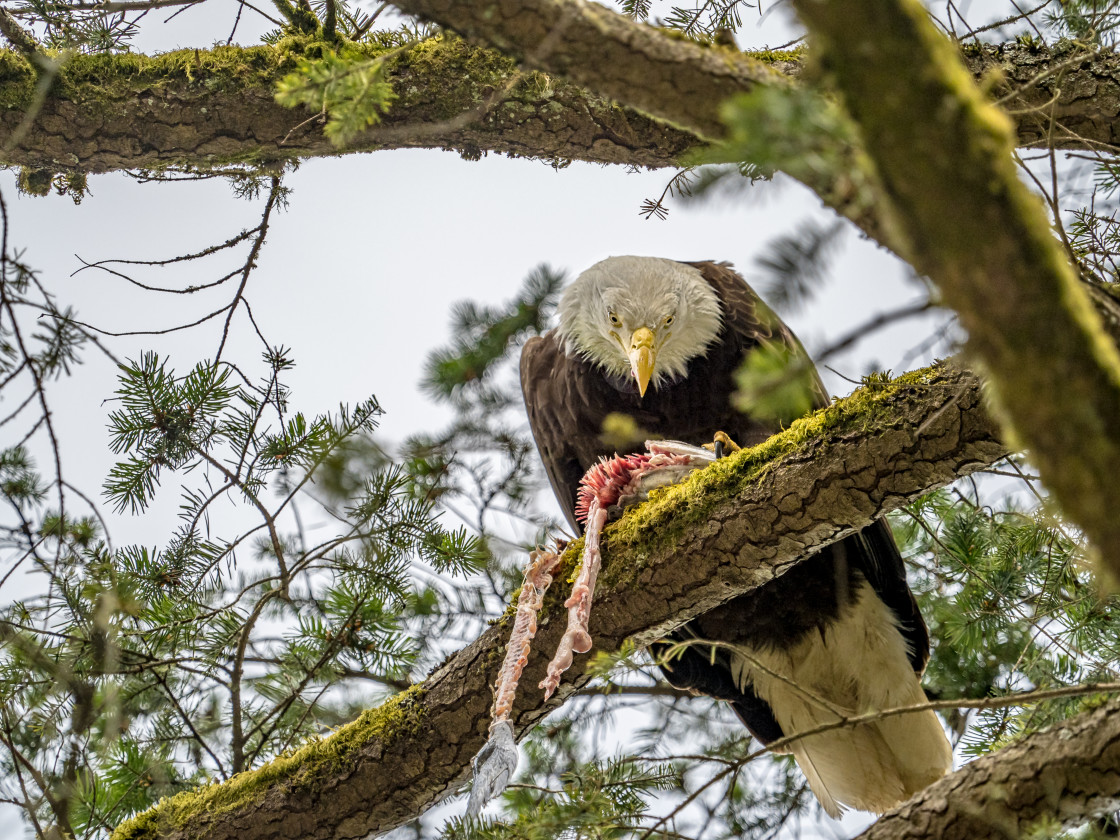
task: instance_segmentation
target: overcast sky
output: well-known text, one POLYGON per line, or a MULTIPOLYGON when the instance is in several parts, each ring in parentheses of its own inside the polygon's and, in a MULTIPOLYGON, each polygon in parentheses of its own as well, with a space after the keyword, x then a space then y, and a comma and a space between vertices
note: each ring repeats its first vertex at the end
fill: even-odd
MULTIPOLYGON (((267 340, 290 347, 298 365, 288 378, 297 408, 315 413, 376 394, 384 408, 383 431, 391 439, 438 426, 441 416, 416 388, 426 352, 447 341, 450 304, 465 297, 494 303, 512 297, 526 273, 542 261, 573 274, 610 255, 641 254, 675 259, 728 259, 750 277, 756 255, 770 241, 809 219, 828 220, 814 195, 791 182, 761 185, 744 201, 673 205, 668 220, 646 220, 636 213, 642 198, 659 194, 670 172, 639 173, 578 163, 558 172, 539 162, 489 157, 474 164, 444 152, 406 151, 307 161, 285 181, 294 190, 289 209, 277 216, 245 293, 267 340)), ((66 197, 15 197, 12 172, 0 176, 12 221, 9 239, 62 302, 73 303, 81 319, 110 331, 168 327, 195 320, 231 299, 231 283, 191 297, 145 293, 110 275, 90 270, 73 275, 83 260, 168 258, 225 240, 257 222, 263 201, 236 200, 226 183, 140 184, 120 174, 92 178, 90 195, 77 207, 66 197)), ((833 278, 811 307, 786 316, 811 351, 819 350, 876 314, 919 299, 924 293, 902 264, 876 246, 850 232, 834 265, 833 278)), ((51 385, 67 468, 89 469, 86 478, 95 482, 112 461, 105 445, 104 420, 115 381, 113 366, 90 350, 82 375, 51 385)), ((898 368, 929 331, 911 321, 880 332, 827 364, 855 379, 872 367, 898 368)), ((223 318, 180 334, 106 340, 121 358, 136 358, 143 349, 158 349, 180 372, 215 353, 223 318)), ((187 285, 208 283, 228 271, 234 261, 221 259, 172 272, 142 274, 146 282, 187 285)), ((257 360, 262 347, 241 315, 235 321, 227 359, 257 360)), ((846 393, 852 385, 825 372, 832 393, 846 393)), ((927 352, 909 360, 910 367, 925 363, 927 352)))

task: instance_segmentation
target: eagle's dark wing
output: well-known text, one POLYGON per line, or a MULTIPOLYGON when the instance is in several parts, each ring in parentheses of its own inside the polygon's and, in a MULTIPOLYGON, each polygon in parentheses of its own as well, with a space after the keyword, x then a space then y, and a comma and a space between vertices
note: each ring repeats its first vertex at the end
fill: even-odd
POLYGON ((576 498, 580 480, 591 464, 580 457, 587 444, 581 447, 573 430, 580 428, 582 411, 586 398, 581 385, 587 365, 565 354, 555 330, 543 336, 533 338, 526 342, 521 355, 520 366, 521 385, 531 428, 548 477, 555 495, 569 523, 577 535, 581 532, 575 513, 576 498))
MULTIPOLYGON (((838 542, 835 547, 821 550, 834 569, 849 565, 860 572, 895 615, 910 649, 910 656, 915 672, 921 674, 928 660, 929 642, 928 632, 906 580, 904 564, 887 523, 881 520, 838 542)), ((724 263, 708 262, 693 262, 724 302, 728 341, 738 344, 743 354, 755 346, 778 342, 789 349, 793 357, 808 359, 806 352, 789 327, 759 299, 738 273, 724 263)), ((754 424, 743 429, 744 415, 728 420, 723 428, 735 439, 737 434, 744 434, 744 440, 753 443, 752 437, 758 433, 754 424)), ((830 400, 814 366, 812 366, 813 402, 816 409, 828 406, 830 400)), ((775 425, 766 429, 767 436, 779 430, 775 425)))
MULTIPOLYGON (((805 359, 808 368, 810 385, 812 389, 811 400, 814 408, 821 408, 830 404, 830 398, 815 368, 799 340, 779 316, 761 301, 740 275, 726 263, 702 261, 686 263, 699 269, 705 280, 715 289, 723 304, 725 332, 720 338, 721 343, 731 344, 738 354, 737 368, 751 349, 765 345, 780 345, 788 348, 791 358, 805 359)), ((778 431, 777 424, 769 423, 766 429, 769 435, 778 431)))

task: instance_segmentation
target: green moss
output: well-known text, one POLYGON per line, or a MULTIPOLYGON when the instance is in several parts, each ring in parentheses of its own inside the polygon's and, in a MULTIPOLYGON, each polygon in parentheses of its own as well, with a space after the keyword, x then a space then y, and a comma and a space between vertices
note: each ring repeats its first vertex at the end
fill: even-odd
POLYGON ((967 41, 959 44, 958 48, 963 56, 970 58, 976 58, 984 56, 989 48, 990 50, 990 45, 977 41, 967 41))
MULTIPOLYGON (((96 105, 188 83, 201 86, 207 96, 227 90, 239 93, 254 86, 270 88, 281 74, 293 69, 298 57, 314 57, 333 45, 307 35, 287 35, 275 44, 250 47, 218 46, 211 49, 184 49, 156 55, 131 54, 69 54, 56 80, 53 94, 83 104, 96 105)), ((22 57, 10 51, 0 51, 0 104, 11 106, 26 103, 34 87, 34 71, 22 57)), ((351 49, 373 56, 386 52, 391 48, 377 43, 350 44, 351 49)))
POLYGON ((424 708, 419 702, 424 690, 420 685, 415 685, 341 727, 328 737, 316 738, 290 754, 282 756, 259 768, 241 773, 228 780, 161 800, 156 806, 121 823, 111 835, 111 840, 140 840, 159 837, 204 815, 208 818, 249 805, 260 800, 274 785, 284 784, 294 788, 314 788, 321 779, 335 774, 352 760, 358 751, 376 739, 387 745, 399 736, 415 734, 423 724, 424 708))
POLYGON ((22 166, 19 171, 17 182, 17 188, 21 194, 39 196, 45 196, 50 194, 56 173, 48 169, 34 169, 22 166))
POLYGON ((245 48, 221 45, 210 50, 186 49, 153 56, 134 54, 102 55, 72 55, 60 73, 56 87, 56 94, 73 101, 87 103, 117 100, 186 83, 201 85, 207 94, 219 93, 225 90, 240 91, 255 84, 269 88, 280 72, 294 66, 294 60, 310 46, 306 39, 284 39, 281 46, 260 46, 245 48))
MULTIPOLYGON (((420 100, 435 103, 432 119, 449 119, 471 108, 477 107, 480 100, 504 87, 517 71, 516 62, 496 51, 472 47, 453 35, 440 35, 418 43, 403 53, 392 63, 408 65, 423 73, 430 80, 440 80, 442 86, 438 90, 398 89, 397 93, 406 104, 420 100)), ((516 92, 528 84, 539 86, 543 74, 531 73, 518 82, 504 102, 517 101, 516 92)))
MULTIPOLYGON (((894 399, 901 390, 928 387, 946 375, 942 367, 931 367, 908 373, 888 382, 873 381, 849 396, 794 422, 787 428, 758 445, 716 462, 692 475, 686 482, 653 492, 649 503, 640 506, 606 530, 607 556, 610 550, 642 548, 646 552, 678 542, 683 532, 709 521, 713 508, 741 488, 757 483, 782 457, 802 447, 807 441, 846 431, 862 431, 884 413, 893 411, 894 399)), ((629 557, 624 570, 614 565, 604 575, 604 582, 612 586, 636 574, 641 565, 629 557)))
POLYGON ((50 169, 40 168, 21 167, 17 179, 17 188, 20 193, 33 196, 47 196, 53 191, 60 195, 69 195, 75 204, 79 204, 88 192, 87 175, 79 172, 67 172, 59 173, 50 169))
POLYGON ((783 62, 802 61, 806 56, 806 48, 802 45, 789 50, 771 50, 749 51, 744 54, 749 57, 758 61, 769 64, 779 62, 783 62))
POLYGON ((33 104, 37 78, 35 70, 24 57, 10 50, 0 50, 0 108, 25 110, 33 104))
POLYGON ((1045 49, 1045 42, 1029 32, 1016 35, 1015 42, 1018 46, 1028 48, 1033 52, 1037 52, 1045 49))

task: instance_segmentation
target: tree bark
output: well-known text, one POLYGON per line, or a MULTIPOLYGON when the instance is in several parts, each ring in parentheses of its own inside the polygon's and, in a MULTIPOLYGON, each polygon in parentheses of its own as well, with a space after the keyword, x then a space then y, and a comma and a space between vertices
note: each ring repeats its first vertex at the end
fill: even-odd
POLYGON ((1095 53, 1083 51, 1066 41, 1052 47, 1015 41, 999 45, 966 45, 961 53, 975 81, 986 84, 989 79, 1002 78, 991 90, 993 97, 1000 101, 1011 122, 1015 145, 1019 147, 1075 149, 1115 152, 1120 142, 1120 56, 1112 52, 1095 53))
POLYGON ((394 4, 403 11, 435 21, 474 42, 497 48, 526 65, 560 75, 597 92, 650 113, 659 118, 694 131, 701 137, 718 138, 724 133, 719 107, 735 94, 752 91, 758 85, 789 84, 783 74, 748 55, 731 48, 702 46, 689 40, 672 38, 657 28, 635 22, 596 3, 576 3, 565 0, 519 0, 505 3, 459 2, 455 0, 394 0, 394 4))
MULTIPOLYGON (((627 639, 644 646, 695 616, 782 574, 808 553, 863 526, 918 495, 989 464, 1007 452, 982 404, 980 385, 973 375, 946 367, 909 374, 888 385, 871 386, 800 422, 766 443, 698 473, 683 486, 667 490, 608 528, 591 625, 597 650, 616 651, 627 639)), ((501 662, 510 617, 448 660, 422 684, 296 754, 226 782, 169 799, 118 827, 113 840, 159 838, 222 840, 356 838, 401 825, 462 785, 487 732, 492 684, 501 662)), ((555 697, 546 704, 536 686, 565 627, 563 569, 549 592, 512 718, 520 736, 587 682, 587 656, 578 656, 555 697)))
MULTIPOLYGON (((1113 700, 1100 707, 1025 738, 996 752, 976 760, 938 782, 883 817, 861 835, 858 840, 1018 840, 1041 828, 1072 827, 1093 817, 1114 811, 1120 804, 1120 700, 1113 700)), ((1051 830, 1038 836, 1053 836, 1051 830)))
MULTIPOLYGON (((656 30, 621 19, 622 23, 603 35, 587 33, 576 54, 593 56, 611 39, 635 34, 671 58, 673 68, 690 67, 692 94, 681 109, 658 108, 640 72, 599 84, 590 72, 577 73, 587 88, 560 79, 528 78, 516 84, 517 67, 493 51, 449 41, 430 41, 398 58, 391 78, 399 97, 381 123, 344 148, 333 146, 310 111, 280 107, 272 97, 277 80, 294 68, 293 55, 281 47, 221 47, 210 50, 184 50, 161 56, 75 56, 42 102, 36 99, 34 70, 20 54, 0 50, 0 163, 47 171, 95 173, 166 166, 208 168, 235 163, 267 164, 319 156, 404 147, 454 149, 471 158, 488 151, 560 162, 571 160, 654 167, 675 166, 687 151, 703 146, 699 126, 718 133, 719 94, 732 87, 799 77, 803 62, 793 54, 759 55, 766 63, 723 49, 705 49, 669 37, 656 30), (705 84, 712 62, 751 67, 717 87, 705 84), (29 108, 35 116, 23 125, 29 108)), ((1016 44, 965 50, 972 74, 981 78, 998 66, 1009 81, 1001 91, 1015 117, 1018 145, 1098 148, 1120 141, 1120 57, 1113 54, 1085 56, 1016 44)), ((548 72, 580 70, 555 51, 529 54, 548 72)))

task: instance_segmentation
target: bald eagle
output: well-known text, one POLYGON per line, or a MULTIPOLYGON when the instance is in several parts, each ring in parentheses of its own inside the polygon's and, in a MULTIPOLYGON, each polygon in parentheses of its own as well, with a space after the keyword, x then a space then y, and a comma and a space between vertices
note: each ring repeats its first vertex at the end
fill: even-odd
MULTIPOLYGON (((777 431, 777 423, 737 411, 731 404, 735 371, 752 348, 776 344, 793 353, 804 353, 795 337, 727 264, 627 256, 606 259, 581 274, 561 295, 558 328, 525 344, 521 359, 521 383, 532 431, 558 503, 577 532, 576 501, 580 479, 600 458, 616 454, 602 439, 606 416, 621 412, 649 435, 703 444, 721 430, 744 446, 757 444, 777 431)), ((764 744, 852 715, 925 702, 920 679, 928 659, 929 635, 905 578, 903 562, 887 526, 881 520, 811 556, 775 580, 691 621, 673 637, 698 641, 661 666, 670 684, 727 701, 749 731, 764 744), (701 640, 723 643, 709 650, 701 640)), ((951 765, 951 748, 935 714, 926 710, 814 735, 793 743, 791 750, 826 812, 835 817, 846 807, 882 813, 944 775, 951 765)), ((816 406, 825 406, 829 398, 814 373, 816 406)))

